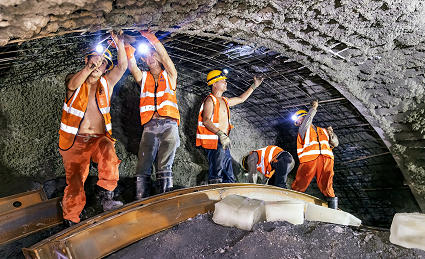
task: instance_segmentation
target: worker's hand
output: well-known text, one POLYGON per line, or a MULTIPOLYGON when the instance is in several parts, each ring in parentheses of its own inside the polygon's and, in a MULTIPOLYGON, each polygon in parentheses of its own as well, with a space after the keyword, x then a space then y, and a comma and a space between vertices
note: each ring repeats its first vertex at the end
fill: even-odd
POLYGON ((86 66, 91 70, 97 69, 98 68, 102 65, 103 59, 101 55, 100 54, 98 55, 94 55, 89 58, 87 63, 86 66))
POLYGON ((252 89, 254 90, 261 84, 264 79, 264 78, 260 76, 261 77, 258 77, 254 76, 254 82, 251 86, 252 89))
POLYGON ((124 35, 122 30, 120 30, 116 35, 114 31, 111 31, 111 35, 112 41, 110 39, 108 42, 112 47, 117 48, 117 44, 123 44, 124 42, 124 35))
POLYGON ((231 143, 230 139, 223 131, 219 130, 216 134, 220 139, 220 141, 224 150, 228 149, 229 148, 230 148, 231 143))
POLYGON ((141 35, 148 39, 149 42, 153 45, 154 45, 159 42, 159 41, 155 35, 154 35, 150 29, 146 29, 148 30, 141 30, 139 31, 141 35))
POLYGON ((116 32, 112 30, 111 33, 111 38, 115 41, 119 41, 117 40, 124 41, 124 34, 122 30, 118 31, 118 33, 116 33, 116 32))
POLYGON ((312 107, 312 108, 317 109, 318 105, 318 101, 316 100, 315 100, 311 103, 312 107))
POLYGON ((334 129, 330 126, 326 128, 328 132, 328 133, 331 137, 334 133, 333 130, 334 129))

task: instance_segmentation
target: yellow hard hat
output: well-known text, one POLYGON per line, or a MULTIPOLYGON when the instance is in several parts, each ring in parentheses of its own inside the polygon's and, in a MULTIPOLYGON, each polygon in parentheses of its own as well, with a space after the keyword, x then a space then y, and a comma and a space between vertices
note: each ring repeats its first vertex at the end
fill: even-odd
POLYGON ((208 85, 211 85, 216 82, 225 79, 227 79, 226 74, 219 70, 213 70, 209 72, 207 76, 207 81, 208 85))
POLYGON ((296 112, 292 117, 292 119, 293 119, 295 123, 293 123, 297 126, 298 126, 300 125, 296 123, 298 120, 300 118, 307 115, 307 111, 304 110, 300 110, 296 112))
MULTIPOLYGON (((107 61, 108 63, 107 70, 109 70, 113 68, 112 55, 108 48, 105 52, 104 50, 103 56, 107 61)), ((85 57, 93 56, 94 55, 98 55, 103 54, 98 52, 94 49, 92 49, 87 53, 85 57)))

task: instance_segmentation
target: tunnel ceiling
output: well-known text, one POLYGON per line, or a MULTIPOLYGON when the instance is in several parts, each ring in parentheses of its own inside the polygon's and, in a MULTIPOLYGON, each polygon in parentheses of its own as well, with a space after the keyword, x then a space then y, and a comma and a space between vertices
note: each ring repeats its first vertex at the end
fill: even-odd
MULTIPOLYGON (((120 0, 114 1, 28 1, 17 0, 0 3, 0 43, 2 47, 0 57, 0 73, 7 76, 0 87, 7 87, 7 80, 28 80, 30 76, 53 76, 65 66, 78 68, 84 54, 90 45, 107 35, 107 29, 123 29, 141 39, 132 29, 153 29, 161 39, 179 70, 179 78, 191 78, 181 86, 186 91, 203 96, 208 93, 204 80, 206 73, 212 69, 230 68, 228 96, 238 95, 251 84, 253 75, 264 75, 266 80, 247 102, 231 110, 262 129, 266 136, 276 138, 282 147, 294 141, 296 130, 289 118, 294 111, 308 108, 308 103, 315 99, 321 101, 315 123, 320 126, 332 125, 340 138, 341 146, 336 150, 335 185, 343 186, 346 197, 356 197, 346 205, 355 210, 358 202, 367 201, 369 196, 389 195, 382 190, 392 190, 396 196, 411 189, 423 211, 424 207, 425 185, 424 160, 424 85, 425 41, 424 24, 425 9, 423 1, 326 1, 175 1, 171 0, 147 1, 120 0), (59 64, 55 60, 62 56, 69 57, 68 62, 59 64)), ((370 204, 371 208, 385 205, 370 204)))

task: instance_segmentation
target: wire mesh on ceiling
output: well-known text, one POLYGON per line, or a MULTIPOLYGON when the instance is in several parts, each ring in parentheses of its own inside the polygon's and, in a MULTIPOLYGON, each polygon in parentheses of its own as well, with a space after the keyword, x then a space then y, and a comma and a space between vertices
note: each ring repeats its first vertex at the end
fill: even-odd
MULTIPOLYGON (((309 108, 309 103, 314 100, 319 100, 320 105, 313 123, 321 127, 332 126, 339 137, 340 146, 334 150, 335 158, 335 168, 334 187, 343 202, 344 209, 350 212, 361 210, 370 214, 375 226, 390 224, 389 219, 383 215, 395 209, 385 201, 386 190, 400 190, 400 195, 407 195, 401 173, 387 148, 378 135, 356 108, 330 84, 313 74, 304 66, 275 51, 256 45, 247 45, 222 39, 158 32, 157 36, 163 43, 175 65, 187 73, 179 73, 178 83, 182 90, 201 96, 206 96, 209 91, 205 80, 208 72, 215 69, 228 69, 228 91, 225 95, 232 97, 242 94, 253 82, 253 76, 261 76, 265 78, 263 83, 248 100, 232 109, 236 116, 241 116, 264 132, 264 136, 276 140, 276 144, 290 152, 296 157, 296 138, 298 129, 290 118, 295 111, 309 108), (382 214, 373 211, 380 206, 386 208, 382 214), (401 179, 398 183, 389 179, 401 179)), ((69 68, 77 70, 82 69, 85 53, 108 34, 105 30, 92 33, 76 33, 24 42, 20 44, 11 44, 0 48, 0 89, 12 83, 26 83, 39 79, 56 76, 69 68)), ((143 41, 140 34, 130 31, 125 32, 134 36, 137 42, 143 41)), ((316 193, 321 196, 314 181, 311 185, 316 193)), ((138 58, 138 65, 143 67, 144 63, 138 58)))

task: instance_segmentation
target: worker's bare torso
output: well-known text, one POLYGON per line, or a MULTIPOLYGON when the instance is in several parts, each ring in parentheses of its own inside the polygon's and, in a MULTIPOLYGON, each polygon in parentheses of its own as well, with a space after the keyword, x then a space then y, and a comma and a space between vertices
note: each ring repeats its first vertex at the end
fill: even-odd
POLYGON ((229 128, 228 117, 228 113, 224 99, 220 97, 216 98, 219 102, 219 129, 228 135, 229 128))
MULTIPOLYGON (((98 134, 105 134, 105 124, 103 116, 100 112, 96 102, 97 81, 93 83, 88 83, 89 93, 88 98, 88 102, 85 114, 79 128, 79 133, 98 134)), ((67 91, 68 97, 72 96, 73 91, 67 91)))

